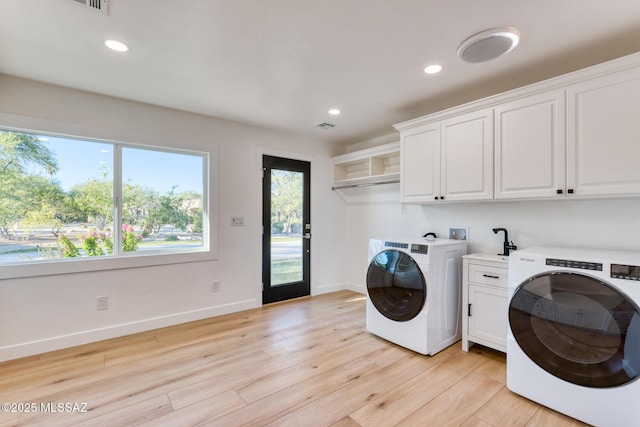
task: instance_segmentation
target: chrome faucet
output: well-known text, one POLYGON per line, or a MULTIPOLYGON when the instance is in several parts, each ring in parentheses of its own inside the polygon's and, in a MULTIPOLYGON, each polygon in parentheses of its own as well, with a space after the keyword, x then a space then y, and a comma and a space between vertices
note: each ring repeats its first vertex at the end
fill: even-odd
POLYGON ((503 253, 497 255, 505 256, 509 256, 509 252, 512 250, 517 250, 517 246, 514 245, 512 240, 510 243, 508 236, 508 232, 507 229, 503 228, 493 228, 494 235, 495 234, 496 234, 500 231, 504 231, 503 253))

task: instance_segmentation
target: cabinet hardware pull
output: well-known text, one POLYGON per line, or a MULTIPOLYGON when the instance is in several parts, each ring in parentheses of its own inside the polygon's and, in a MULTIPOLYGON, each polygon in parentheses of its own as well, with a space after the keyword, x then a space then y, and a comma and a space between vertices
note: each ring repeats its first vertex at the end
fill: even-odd
POLYGON ((437 196, 434 197, 435 200, 439 200, 439 197, 437 196))
POLYGON ((557 194, 563 194, 563 190, 562 189, 558 189, 557 192, 557 194))
POLYGON ((570 194, 574 194, 574 189, 568 189, 568 193, 570 194))
POLYGON ((468 317, 471 317, 471 308, 472 304, 470 302, 468 305, 468 317))
POLYGON ((483 277, 491 278, 495 279, 499 279, 499 276, 484 274, 483 273, 483 277))

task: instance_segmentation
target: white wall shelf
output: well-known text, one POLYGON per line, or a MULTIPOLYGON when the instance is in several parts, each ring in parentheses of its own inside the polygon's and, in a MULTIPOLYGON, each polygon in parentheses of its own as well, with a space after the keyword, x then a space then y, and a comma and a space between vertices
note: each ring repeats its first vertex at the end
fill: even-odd
POLYGON ((333 189, 344 189, 348 188, 398 182, 400 175, 400 145, 398 141, 393 143, 387 144, 338 156, 332 158, 333 166, 333 189))

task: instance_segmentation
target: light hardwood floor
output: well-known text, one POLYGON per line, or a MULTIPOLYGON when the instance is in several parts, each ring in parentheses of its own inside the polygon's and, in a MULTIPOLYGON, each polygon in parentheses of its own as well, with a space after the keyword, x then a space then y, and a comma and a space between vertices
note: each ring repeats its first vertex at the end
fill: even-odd
POLYGON ((35 403, 36 412, 29 413, 0 413, 0 425, 51 426, 63 425, 108 426, 140 425, 157 426, 355 426, 578 426, 583 424, 511 393, 505 387, 506 367, 504 354, 477 346, 465 354, 458 343, 432 357, 419 355, 371 335, 365 328, 365 300, 361 294, 344 291, 269 305, 261 308, 7 362, 0 364, 0 402, 35 403), (58 409, 56 403, 79 404, 73 409, 80 410, 85 402, 87 412, 41 412, 49 404, 58 409))

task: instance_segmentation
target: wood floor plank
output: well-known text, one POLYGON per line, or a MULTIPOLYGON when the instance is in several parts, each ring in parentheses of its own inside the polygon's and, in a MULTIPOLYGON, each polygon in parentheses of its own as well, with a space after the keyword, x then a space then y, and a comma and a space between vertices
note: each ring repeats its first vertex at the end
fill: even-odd
POLYGON ((34 426, 109 425, 181 426, 202 425, 233 427, 276 425, 349 427, 375 425, 461 425, 466 427, 541 426, 580 426, 584 424, 509 392, 506 388, 506 363, 504 354, 475 345, 469 353, 462 352, 458 343, 433 356, 422 356, 370 334, 365 327, 365 296, 349 291, 339 292, 272 304, 259 308, 0 363, 0 402, 87 402, 88 413, 0 413, 0 426, 34 426))
POLYGON ((330 425, 332 426, 329 427, 360 427, 360 424, 359 424, 351 418, 350 417, 346 417, 330 425))
POLYGON ((385 394, 385 390, 394 389, 406 383, 412 378, 427 370, 434 365, 433 360, 419 355, 410 355, 400 363, 381 368, 375 375, 364 376, 341 388, 339 392, 328 394, 316 400, 312 403, 277 420, 269 425, 297 427, 303 425, 310 427, 315 426, 326 426, 336 422, 363 406, 385 394))
POLYGON ((248 403, 254 402, 271 394, 309 379, 322 374, 358 358, 365 356, 387 346, 378 340, 372 339, 365 339, 322 355, 305 363, 301 363, 288 369, 272 373, 257 380, 238 389, 240 396, 248 403))
POLYGON ((247 405, 234 389, 227 391, 203 400, 194 405, 188 406, 160 416, 142 424, 143 426, 154 427, 198 426, 205 423, 213 419, 218 418, 247 405))
POLYGON ((460 381, 445 391, 396 425, 401 426, 422 426, 426 425, 449 426, 458 426, 465 422, 476 411, 504 386, 502 384, 483 375, 474 372, 466 376, 465 381, 460 381))
POLYGON ((586 424, 545 407, 540 407, 533 417, 526 426, 529 427, 546 427, 550 426, 557 427, 574 427, 585 426, 586 424))
MULTIPOLYGON (((263 425, 280 418, 311 402, 316 402, 324 396, 338 392, 342 394, 341 390, 345 385, 377 372, 381 368, 365 359, 360 358, 331 370, 321 376, 317 376, 272 394, 267 397, 231 413, 206 423, 206 427, 217 427, 263 425)), ((299 425, 307 427, 312 418, 299 425)))
POLYGON ((378 337, 371 335, 372 338, 385 345, 382 348, 367 355, 367 359, 371 360, 371 362, 383 367, 396 363, 401 359, 406 358, 407 355, 414 354, 409 350, 397 345, 395 345, 378 337))
POLYGON ((507 424, 514 427, 521 426, 525 426, 533 417, 539 408, 536 404, 510 391, 505 386, 474 414, 477 418, 489 424, 498 426, 507 424))
POLYGON ((442 364, 440 364, 408 381, 404 384, 384 394, 378 399, 364 406, 352 413, 350 417, 362 426, 380 427, 385 426, 394 426, 405 418, 439 395, 464 377, 464 374, 442 364), (428 381, 428 387, 424 386, 428 381))
POLYGON ((173 410, 166 395, 160 395, 151 399, 140 402, 133 405, 123 407, 96 417, 88 418, 84 418, 79 422, 70 425, 80 427, 109 426, 128 426, 137 425, 154 420, 165 414, 169 414, 173 410))

